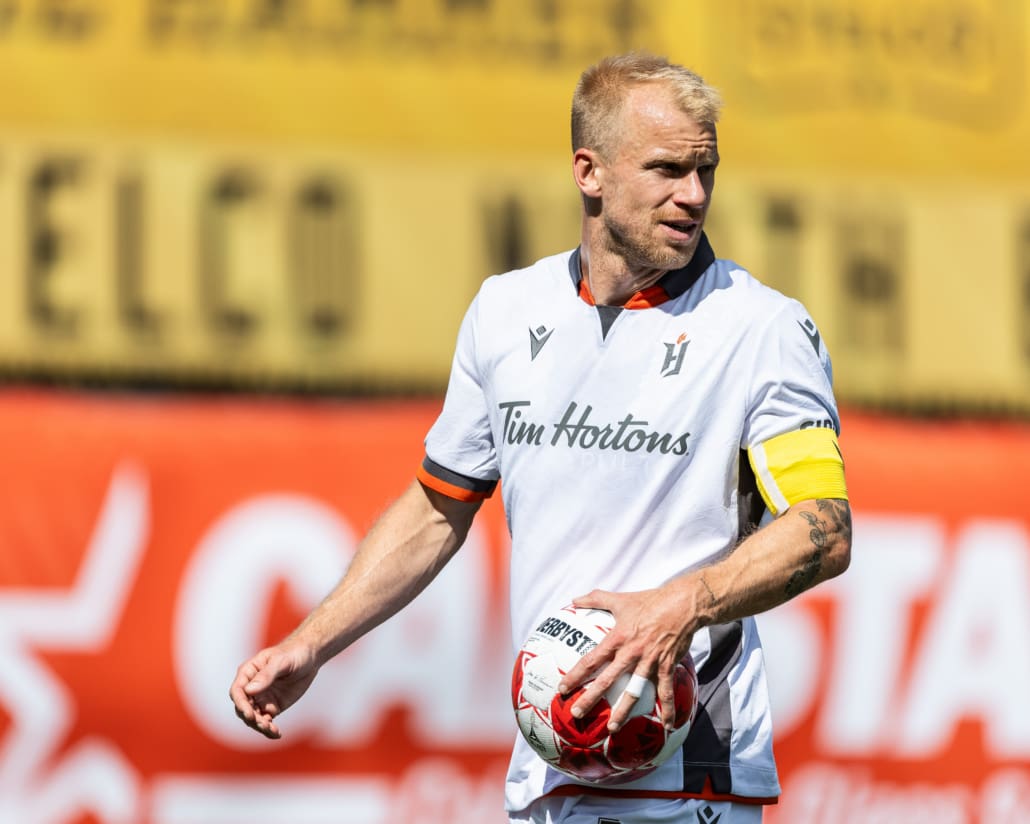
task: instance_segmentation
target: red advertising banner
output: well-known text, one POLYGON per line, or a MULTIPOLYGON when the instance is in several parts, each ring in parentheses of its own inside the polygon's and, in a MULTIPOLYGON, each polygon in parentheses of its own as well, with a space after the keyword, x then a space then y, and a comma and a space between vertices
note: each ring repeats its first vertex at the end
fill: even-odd
POLYGON ((768 820, 787 824, 892 822, 1030 823, 1030 537, 1030 429, 1027 425, 886 420, 851 414, 844 418, 843 446, 855 520, 854 562, 846 574, 761 618, 767 647, 784 793, 768 820))
MULTIPOLYGON (((501 820, 502 779, 515 728, 507 698, 511 659, 506 614, 507 533, 498 500, 488 502, 463 550, 413 604, 326 666, 307 696, 282 718, 283 740, 267 742, 237 721, 226 693, 238 662, 283 635, 333 586, 375 515, 411 480, 438 402, 294 402, 95 396, 7 391, 0 396, 0 692, 0 821, 4 824, 411 824, 425 821, 482 824, 501 820)), ((1030 430, 1028 426, 894 421, 851 414, 842 440, 856 517, 854 563, 846 575, 760 618, 767 646, 784 792, 772 822, 1030 822, 1030 537, 1030 430)))

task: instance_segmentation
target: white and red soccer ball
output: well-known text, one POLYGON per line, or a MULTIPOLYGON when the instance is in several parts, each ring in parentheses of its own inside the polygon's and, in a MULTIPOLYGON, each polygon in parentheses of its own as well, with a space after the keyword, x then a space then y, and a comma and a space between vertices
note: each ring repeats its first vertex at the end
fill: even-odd
POLYGON ((545 617, 530 634, 518 654, 512 675, 512 699, 518 725, 531 748, 554 768, 581 781, 598 784, 614 784, 636 779, 654 770, 684 743, 697 710, 697 677, 689 655, 676 667, 674 685, 676 709, 673 730, 666 731, 661 719, 661 706, 654 684, 648 681, 628 720, 616 734, 606 730, 610 715, 631 676, 623 673, 584 717, 576 720, 570 711, 586 684, 563 697, 556 691, 561 678, 614 627, 614 617, 608 611, 567 606, 545 617))

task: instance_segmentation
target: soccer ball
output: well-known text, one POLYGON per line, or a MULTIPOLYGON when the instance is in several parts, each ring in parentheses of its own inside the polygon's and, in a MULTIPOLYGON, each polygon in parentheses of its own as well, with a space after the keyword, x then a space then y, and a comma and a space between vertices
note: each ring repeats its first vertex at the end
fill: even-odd
POLYGON ((615 626, 614 617, 609 611, 567 606, 545 617, 524 643, 515 662, 512 679, 512 700, 518 726, 532 749, 552 767, 576 779, 593 784, 614 784, 633 780, 652 772, 684 743, 697 710, 697 676, 689 655, 676 667, 674 684, 676 711, 673 731, 667 731, 661 721, 661 707, 654 684, 649 681, 623 727, 614 734, 606 730, 610 714, 630 679, 630 673, 622 674, 582 719, 575 719, 570 711, 586 684, 563 697, 556 691, 561 678, 615 626))

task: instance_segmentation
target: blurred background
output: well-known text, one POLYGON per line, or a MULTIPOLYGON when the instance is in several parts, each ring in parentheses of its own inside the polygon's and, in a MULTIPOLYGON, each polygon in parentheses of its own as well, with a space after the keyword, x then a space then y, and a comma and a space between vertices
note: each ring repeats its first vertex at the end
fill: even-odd
POLYGON ((238 662, 289 630, 335 582, 365 529, 411 478, 443 396, 457 325, 482 279, 578 243, 579 199, 571 178, 567 111, 579 71, 602 55, 642 47, 693 67, 724 93, 718 184, 707 230, 716 250, 807 305, 832 353, 856 528, 855 560, 849 574, 763 617, 784 794, 769 822, 1030 822, 1030 418, 1030 20, 1023 0, 697 0, 0 0, 0 452, 7 470, 0 477, 0 816, 1 824, 345 824, 501 821, 501 782, 515 729, 508 704, 507 535, 499 501, 490 501, 462 553, 411 607, 328 665, 307 698, 284 718, 285 739, 266 743, 236 721, 226 694, 238 662))

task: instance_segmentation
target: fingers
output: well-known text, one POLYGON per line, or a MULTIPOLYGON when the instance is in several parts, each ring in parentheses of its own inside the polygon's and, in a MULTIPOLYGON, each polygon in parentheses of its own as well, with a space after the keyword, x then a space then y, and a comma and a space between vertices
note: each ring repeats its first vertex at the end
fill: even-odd
POLYGON ((675 677, 674 672, 659 672, 657 695, 661 710, 661 721, 666 730, 672 730, 675 726, 676 717, 675 694, 675 677))
POLYGON ((257 671, 252 662, 247 662, 239 667, 235 678, 230 687, 229 695, 236 709, 237 714, 248 724, 253 720, 253 709, 249 697, 246 693, 246 685, 250 683, 257 671))
POLYGON ((628 683, 622 691, 613 708, 609 719, 608 728, 609 732, 617 732, 629 718, 638 701, 649 691, 653 695, 654 686, 648 677, 638 672, 634 672, 629 678, 628 683))
POLYGON ((270 685, 274 677, 266 671, 259 671, 253 675, 247 683, 243 687, 244 692, 249 696, 254 696, 270 685))
POLYGON ((580 608, 602 609, 612 611, 618 594, 603 590, 596 589, 585 595, 573 598, 573 606, 580 608))
POLYGON ((683 613, 674 598, 670 599, 660 590, 648 590, 631 593, 618 593, 596 589, 572 600, 575 607, 607 610, 615 616, 617 622, 595 649, 585 655, 564 677, 558 688, 561 695, 567 695, 582 686, 570 711, 574 717, 583 718, 621 677, 627 680, 627 687, 617 694, 609 694, 611 709, 609 729, 615 732, 625 724, 642 694, 648 692, 648 702, 661 701, 661 721, 669 730, 675 726, 675 668, 681 658, 688 653, 691 637, 685 630, 683 613))
MULTIPOLYGON (((558 692, 563 695, 567 695, 590 678, 602 667, 610 662, 614 657, 617 651, 617 646, 609 635, 595 648, 581 657, 574 667, 565 674, 558 686, 558 692)), ((584 713, 594 704, 592 700, 589 705, 583 708, 584 713)), ((588 685, 588 691, 596 682, 596 677, 593 685, 588 685)), ((581 703, 583 699, 581 698, 577 705, 581 703)))
POLYGON ((272 715, 268 713, 252 709, 250 711, 242 710, 237 706, 236 711, 237 716, 248 726, 270 739, 277 739, 281 738, 281 731, 272 719, 272 715))
POLYGON ((279 712, 279 707, 270 696, 261 694, 275 678, 274 674, 267 669, 268 655, 263 651, 249 661, 241 665, 230 688, 229 694, 237 715, 245 724, 268 738, 277 739, 281 737, 281 732, 273 719, 279 712))
MULTIPOLYGON (((596 647, 580 659, 577 663, 564 677, 558 687, 559 694, 566 695, 589 678, 601 667, 611 661, 617 650, 617 645, 614 630, 596 647)), ((573 599, 573 605, 579 608, 602 609, 613 611, 614 598, 616 594, 596 589, 589 593, 573 599)))
MULTIPOLYGON (((567 695, 583 684, 582 689, 570 711, 575 718, 581 718, 591 711, 595 705, 621 674, 634 668, 638 659, 622 646, 624 638, 616 625, 594 649, 582 657, 577 663, 563 678, 557 687, 560 694, 567 695)), ((596 589, 589 593, 573 599, 573 604, 580 608, 605 609, 614 613, 620 594, 596 589)))
POLYGON ((654 684, 643 665, 638 662, 638 669, 630 675, 626 673, 628 668, 620 665, 614 661, 583 687, 570 711, 574 718, 582 718, 591 712, 600 699, 606 698, 610 706, 610 712, 607 727, 610 732, 618 731, 631 716, 639 700, 644 700, 648 707, 653 706, 656 692, 654 684))
POLYGON ((604 674, 612 667, 607 667, 605 672, 586 685, 570 710, 573 717, 579 719, 587 715, 604 695, 610 685, 609 679, 604 679, 604 674))
POLYGON ((634 699, 638 699, 642 696, 645 689, 649 683, 649 679, 644 675, 634 673, 630 678, 626 686, 623 691, 623 695, 634 699))
MULTIPOLYGON (((579 681, 573 681, 571 676, 575 676, 579 665, 570 672, 559 686, 559 691, 564 686, 574 687, 594 674, 593 679, 586 683, 570 711, 574 718, 581 718, 591 711, 597 703, 609 690, 622 674, 633 669, 638 664, 638 659, 628 657, 624 654, 621 658, 616 655, 617 647, 613 642, 609 650, 602 651, 603 644, 582 659, 581 664, 595 653, 601 653, 596 660, 588 662, 579 681)), ((628 705, 619 716, 612 716, 617 730, 631 711, 636 699, 632 696, 628 705)))
POLYGON ((626 647, 604 651, 600 645, 594 652, 600 654, 598 658, 590 659, 591 653, 581 659, 581 664, 586 661, 580 680, 579 665, 569 672, 559 685, 559 692, 564 695, 571 693, 582 681, 586 680, 570 710, 574 718, 582 718, 592 711, 600 699, 607 695, 611 708, 608 727, 611 732, 621 729, 633 712, 638 700, 645 699, 649 708, 659 698, 662 724, 668 729, 674 728, 676 716, 674 678, 675 663, 670 666, 649 656, 630 655, 626 647), (616 695, 611 694, 622 677, 627 683, 616 695))
POLYGON ((257 699, 251 699, 242 704, 236 704, 236 714, 245 724, 270 739, 277 739, 281 737, 281 732, 273 719, 278 715, 278 708, 273 702, 267 702, 262 706, 257 699))

